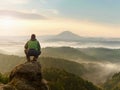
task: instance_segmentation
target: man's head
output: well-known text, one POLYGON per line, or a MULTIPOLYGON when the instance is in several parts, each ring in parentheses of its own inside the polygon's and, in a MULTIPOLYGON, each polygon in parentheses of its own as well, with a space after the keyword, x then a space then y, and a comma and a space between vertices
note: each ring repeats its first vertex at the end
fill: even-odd
POLYGON ((34 34, 32 34, 31 37, 31 39, 36 39, 36 35, 34 34))

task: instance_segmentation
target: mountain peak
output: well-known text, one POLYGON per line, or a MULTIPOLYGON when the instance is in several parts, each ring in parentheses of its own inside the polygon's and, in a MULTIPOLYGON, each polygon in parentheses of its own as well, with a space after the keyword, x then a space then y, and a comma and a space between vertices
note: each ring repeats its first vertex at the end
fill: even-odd
POLYGON ((67 37, 76 38, 80 38, 80 36, 76 34, 72 33, 74 32, 68 31, 64 31, 57 35, 59 37, 67 37))
POLYGON ((64 31, 56 35, 52 36, 47 39, 50 41, 71 41, 69 42, 74 41, 79 41, 81 39, 79 38, 83 38, 78 35, 73 33, 74 32, 68 31, 64 31))
POLYGON ((69 36, 67 35, 72 36, 79 36, 69 31, 64 31, 59 34, 57 35, 60 36, 69 36))
POLYGON ((63 33, 73 33, 70 31, 62 31, 64 32, 60 32, 63 33))

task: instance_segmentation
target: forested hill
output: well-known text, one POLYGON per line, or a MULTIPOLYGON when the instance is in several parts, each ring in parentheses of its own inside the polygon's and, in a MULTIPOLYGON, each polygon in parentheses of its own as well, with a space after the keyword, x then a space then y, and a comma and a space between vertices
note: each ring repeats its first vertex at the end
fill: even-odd
POLYGON ((87 60, 85 61, 90 61, 105 62, 119 62, 120 58, 119 55, 120 57, 120 49, 115 49, 99 48, 80 48, 64 47, 47 47, 42 49, 42 54, 41 56, 55 57, 59 58, 63 58, 79 62, 82 60, 84 61, 87 60))
MULTIPOLYGON (((52 90, 80 90, 78 89, 85 90, 101 90, 101 89, 94 85, 92 83, 82 79, 83 78, 80 78, 80 75, 82 75, 86 72, 86 70, 82 64, 81 66, 81 64, 70 61, 63 59, 47 57, 42 57, 38 59, 41 64, 43 69, 43 73, 45 78, 46 79, 50 82, 49 84, 52 90), (79 75, 79 76, 77 76, 75 75, 79 75), (75 74, 72 74, 73 73, 75 74)), ((15 66, 20 64, 21 63, 25 62, 25 58, 12 55, 6 55, 0 54, 0 57, 1 61, 0 59, 1 64, 0 66, 4 73, 5 72, 10 72, 15 66)), ((1 75, 0 78, 0 82, 6 83, 9 80, 6 77, 1 75)))
POLYGON ((48 68, 50 69, 45 69, 43 70, 43 74, 44 78, 46 78, 48 80, 50 88, 52 89, 50 90, 103 90, 94 85, 90 82, 83 79, 73 74, 66 72, 66 71, 54 68, 48 68))
POLYGON ((115 74, 111 77, 113 78, 108 79, 104 84, 103 86, 105 89, 106 90, 120 90, 120 72, 115 74))
POLYGON ((14 67, 19 64, 24 62, 25 59, 22 57, 17 56, 13 55, 10 55, 0 54, 0 72, 4 73, 8 72, 14 67))
MULTIPOLYGON (((82 77, 79 77, 71 73, 69 73, 64 70, 63 70, 56 68, 45 68, 42 70, 42 74, 43 78, 47 80, 49 88, 51 89, 49 90, 102 90, 102 89, 90 82, 81 78, 82 77)), ((0 83, 8 84, 7 83, 9 82, 9 78, 7 75, 7 77, 1 74, 0 75, 0 83)), ((19 80, 18 76, 17 78, 16 76, 17 80, 18 82, 19 80)), ((30 75, 26 73, 28 72, 26 72, 25 76, 26 75, 30 75)), ((32 89, 26 89, 29 90, 34 90, 32 89)), ((17 69, 13 69, 16 70, 17 73, 17 69)), ((4 84, 0 84, 0 86, 2 85, 4 84)), ((15 80, 14 83, 16 83, 15 80)), ((13 84, 12 82, 11 86, 13 84)), ((12 88, 11 90, 13 90, 12 88)), ((20 88, 19 90, 21 90, 20 88)))

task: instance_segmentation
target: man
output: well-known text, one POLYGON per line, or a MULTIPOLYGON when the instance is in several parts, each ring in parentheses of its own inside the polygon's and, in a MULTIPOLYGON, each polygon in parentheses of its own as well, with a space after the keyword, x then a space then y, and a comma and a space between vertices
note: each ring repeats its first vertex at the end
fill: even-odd
POLYGON ((41 53, 41 47, 39 42, 36 38, 36 36, 37 35, 33 34, 32 33, 31 38, 25 45, 24 48, 25 48, 25 52, 27 60, 28 62, 32 61, 30 60, 30 56, 34 56, 33 61, 37 61, 38 57, 41 53))

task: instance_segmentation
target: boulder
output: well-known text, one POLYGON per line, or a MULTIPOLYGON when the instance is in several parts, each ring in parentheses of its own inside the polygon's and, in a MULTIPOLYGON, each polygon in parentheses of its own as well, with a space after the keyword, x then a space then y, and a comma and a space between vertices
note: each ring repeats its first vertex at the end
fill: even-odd
POLYGON ((33 61, 35 62, 27 62, 23 64, 17 66, 11 71, 10 76, 10 82, 6 85, 2 85, 0 88, 0 90, 49 90, 47 83, 48 82, 44 79, 43 79, 41 70, 41 66, 39 62, 33 61))

